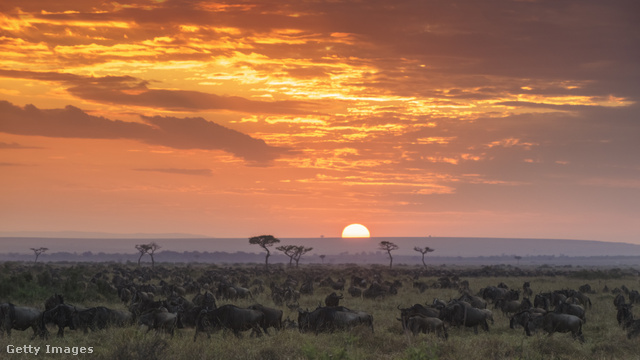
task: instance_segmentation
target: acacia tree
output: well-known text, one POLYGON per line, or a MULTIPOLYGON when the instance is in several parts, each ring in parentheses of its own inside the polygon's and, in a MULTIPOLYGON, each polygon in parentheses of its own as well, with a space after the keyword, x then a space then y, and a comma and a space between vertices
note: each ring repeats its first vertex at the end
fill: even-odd
POLYGON ((324 263, 324 258, 325 260, 326 255, 323 254, 318 256, 321 258, 322 263, 324 263))
POLYGON ((152 268, 154 268, 155 263, 154 259, 154 255, 155 251, 161 248, 161 246, 154 242, 150 242, 152 243, 148 244, 149 248, 150 249, 146 252, 150 255, 152 262, 152 268))
POLYGON ((135 247, 139 252, 140 254, 138 261, 138 265, 140 268, 141 259, 144 254, 147 254, 150 249, 150 244, 136 244, 135 247))
POLYGON ((289 267, 292 267, 292 263, 296 252, 298 248, 297 246, 293 245, 281 245, 283 246, 276 247, 276 249, 282 252, 287 256, 290 258, 289 267))
POLYGON ((424 267, 426 268, 425 258, 425 254, 429 253, 430 252, 434 252, 432 251, 436 250, 429 247, 422 248, 417 246, 413 248, 415 249, 414 250, 421 253, 422 255, 422 262, 424 267))
POLYGON ((314 249, 311 247, 297 246, 293 258, 295 260, 296 264, 296 268, 298 268, 298 266, 301 256, 310 251, 314 249))
POLYGON ((48 250, 48 248, 42 247, 38 248, 30 248, 33 252, 34 250, 35 258, 34 263, 37 262, 38 259, 40 255, 48 250))
POLYGON ((387 252, 390 260, 390 264, 389 265, 390 269, 392 268, 392 264, 393 260, 392 258, 391 251, 398 250, 399 246, 391 242, 387 241, 381 241, 379 245, 379 249, 387 252))
POLYGON ((268 271, 268 258, 270 257, 270 253, 269 248, 275 244, 280 242, 280 240, 271 235, 261 235, 259 236, 255 236, 248 239, 250 244, 258 245, 263 248, 266 252, 265 261, 265 267, 268 271))
POLYGON ((135 245, 135 248, 139 251, 140 255, 138 261, 138 266, 140 266, 141 258, 142 258, 144 254, 148 254, 151 258, 152 262, 152 269, 155 266, 154 255, 157 250, 161 248, 161 246, 154 242, 152 242, 148 244, 139 244, 135 245))

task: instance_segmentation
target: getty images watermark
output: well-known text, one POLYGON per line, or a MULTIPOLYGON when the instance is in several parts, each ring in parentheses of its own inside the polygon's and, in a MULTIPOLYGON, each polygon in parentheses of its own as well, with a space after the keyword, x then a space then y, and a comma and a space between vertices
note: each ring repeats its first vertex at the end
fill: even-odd
POLYGON ((17 346, 15 345, 6 345, 6 354, 30 354, 34 355, 47 354, 63 354, 72 355, 76 356, 80 354, 93 354, 93 347, 72 347, 52 346, 47 344, 43 348, 42 346, 24 345, 17 346))

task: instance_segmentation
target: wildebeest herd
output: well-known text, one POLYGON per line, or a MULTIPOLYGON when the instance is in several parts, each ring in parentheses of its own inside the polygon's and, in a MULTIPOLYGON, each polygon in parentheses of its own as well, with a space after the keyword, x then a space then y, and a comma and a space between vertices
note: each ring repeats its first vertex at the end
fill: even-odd
POLYGON ((9 301, 0 304, 0 330, 10 336, 12 330, 33 330, 32 338, 50 336, 50 329, 57 329, 57 337, 64 337, 67 330, 89 333, 109 328, 137 326, 145 332, 154 331, 171 335, 193 328, 193 341, 197 341, 202 331, 211 337, 211 332, 222 331, 238 336, 250 331, 251 336, 271 335, 270 329, 313 334, 339 332, 360 327, 375 332, 377 327, 372 312, 361 310, 383 299, 394 299, 401 289, 417 293, 446 289, 457 296, 445 299, 423 297, 423 303, 404 304, 398 299, 395 309, 387 310, 395 312, 399 331, 410 336, 433 333, 435 337, 447 341, 450 337, 452 328, 471 328, 475 334, 492 331, 497 317, 508 319, 509 328, 522 332, 522 336, 531 336, 536 333, 567 333, 580 342, 590 341, 583 335, 583 327, 587 326, 594 293, 609 293, 615 295, 614 303, 617 313, 612 315, 630 339, 640 334, 640 321, 633 318, 632 305, 640 301, 640 293, 623 286, 610 290, 606 287, 597 292, 587 283, 574 289, 563 288, 544 292, 533 289, 529 281, 511 287, 502 282, 472 291, 473 277, 463 281, 459 275, 436 270, 412 269, 392 272, 362 268, 352 269, 336 280, 321 269, 294 271, 275 269, 267 277, 260 267, 204 269, 198 277, 179 269, 113 266, 90 277, 87 282, 108 284, 122 305, 85 306, 65 301, 65 294, 55 293, 41 302, 42 306, 21 306, 9 301), (314 302, 314 307, 300 306, 314 302), (424 278, 436 279, 425 283, 424 278))

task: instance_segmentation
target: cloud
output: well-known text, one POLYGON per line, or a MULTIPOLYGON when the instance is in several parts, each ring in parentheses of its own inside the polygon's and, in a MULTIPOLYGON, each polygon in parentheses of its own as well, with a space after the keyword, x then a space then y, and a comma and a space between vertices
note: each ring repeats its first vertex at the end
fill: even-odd
POLYGON ((264 141, 200 118, 152 117, 140 116, 146 123, 133 123, 93 116, 76 107, 68 106, 63 109, 51 109, 41 110, 32 105, 28 105, 22 108, 5 101, 0 101, 0 131, 10 134, 69 138, 108 139, 132 139, 148 144, 164 146, 179 149, 223 150, 256 164, 265 164, 288 152, 288 150, 267 145, 264 141))
POLYGON ((28 146, 23 145, 15 142, 9 143, 4 142, 0 142, 0 149, 43 149, 42 147, 28 146))
POLYGON ((79 98, 104 103, 122 105, 129 105, 162 109, 185 111, 218 110, 227 110, 245 113, 274 114, 309 114, 314 113, 312 103, 292 100, 278 101, 256 101, 237 96, 224 96, 196 91, 178 90, 150 89, 148 86, 150 82, 130 76, 108 76, 100 77, 84 76, 66 73, 11 70, 0 69, 0 77, 17 78, 59 82, 67 86, 67 92, 79 98))

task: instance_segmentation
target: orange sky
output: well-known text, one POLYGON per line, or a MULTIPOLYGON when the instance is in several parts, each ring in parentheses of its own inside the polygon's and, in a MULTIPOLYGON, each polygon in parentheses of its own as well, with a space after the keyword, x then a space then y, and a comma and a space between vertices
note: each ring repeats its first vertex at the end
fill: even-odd
POLYGON ((594 239, 640 243, 640 16, 638 1, 423 1, 251 1, 225 2, 170 0, 78 1, 2 0, 0 10, 0 231, 94 231, 120 233, 190 233, 218 237, 247 237, 264 234, 286 237, 339 236, 347 223, 365 224, 374 236, 460 236, 594 239))

